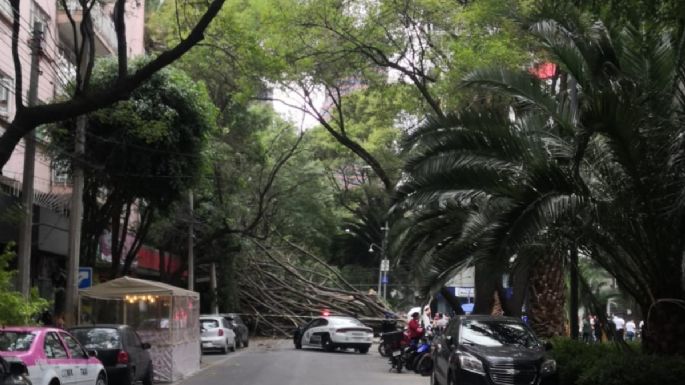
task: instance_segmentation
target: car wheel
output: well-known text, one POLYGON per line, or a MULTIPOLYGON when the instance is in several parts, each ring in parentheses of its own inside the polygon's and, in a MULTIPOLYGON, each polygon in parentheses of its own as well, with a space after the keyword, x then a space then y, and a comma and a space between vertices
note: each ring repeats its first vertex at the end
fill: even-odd
POLYGON ((335 346, 333 342, 331 340, 329 335, 326 335, 322 337, 322 345, 323 349, 327 352, 332 352, 335 350, 335 346))
POLYGON ((234 342, 230 349, 231 352, 235 352, 236 350, 236 342, 234 339, 234 342))
POLYGON ((226 340, 224 345, 221 350, 222 354, 228 354, 229 349, 228 348, 228 341, 226 340))
POLYGON ((150 362, 148 369, 142 381, 143 385, 153 385, 154 373, 152 362, 150 362))
POLYGON ((358 349, 359 351, 359 353, 363 354, 367 354, 370 348, 371 347, 365 346, 367 347, 362 347, 358 349))
POLYGON ((107 381, 106 377, 104 373, 100 373, 97 378, 96 383, 96 385, 107 385, 107 381))
POLYGON ((241 341, 239 337, 237 335, 235 338, 235 348, 240 348, 241 346, 241 341))

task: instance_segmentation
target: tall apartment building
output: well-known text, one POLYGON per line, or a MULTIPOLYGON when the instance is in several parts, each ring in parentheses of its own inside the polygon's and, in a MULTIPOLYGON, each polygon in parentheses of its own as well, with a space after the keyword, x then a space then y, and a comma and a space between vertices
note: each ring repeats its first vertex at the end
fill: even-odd
MULTIPOLYGON (((33 220, 33 237, 31 276, 32 285, 38 287, 43 297, 60 301, 55 296, 55 287, 63 286, 65 261, 68 251, 68 207, 71 191, 70 181, 67 174, 52 160, 46 150, 46 139, 39 128, 37 135, 34 184, 35 188, 35 200, 33 220)), ((73 35, 71 23, 59 0, 21 0, 20 10, 21 22, 19 38, 19 52, 22 65, 22 97, 27 105, 31 58, 31 32, 35 28, 42 30, 42 49, 39 55, 38 99, 40 103, 50 102, 62 93, 65 86, 74 75, 73 35)), ((18 202, 23 186, 24 145, 22 140, 16 148, 9 161, 2 169, 0 180, 0 247, 18 238, 18 202)), ((0 133, 12 121, 15 111, 15 73, 11 50, 12 10, 9 0, 0 0, 0 133)), ((97 0, 92 9, 92 18, 95 31, 95 50, 97 56, 104 57, 117 54, 117 41, 112 15, 114 0, 97 0)), ((126 5, 127 46, 130 58, 144 54, 144 20, 145 12, 143 0, 127 0, 126 5)), ((80 23, 83 17, 77 0, 67 0, 66 5, 76 23, 80 23)))

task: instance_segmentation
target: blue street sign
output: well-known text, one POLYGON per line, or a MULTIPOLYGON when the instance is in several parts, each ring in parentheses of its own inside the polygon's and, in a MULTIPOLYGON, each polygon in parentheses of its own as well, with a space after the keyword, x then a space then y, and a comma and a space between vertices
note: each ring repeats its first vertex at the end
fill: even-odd
POLYGON ((384 275, 382 278, 382 284, 388 284, 389 282, 389 280, 388 275, 384 275))
POLYGON ((78 284, 78 289, 84 289, 88 288, 92 286, 93 278, 93 269, 90 267, 79 267, 78 284))

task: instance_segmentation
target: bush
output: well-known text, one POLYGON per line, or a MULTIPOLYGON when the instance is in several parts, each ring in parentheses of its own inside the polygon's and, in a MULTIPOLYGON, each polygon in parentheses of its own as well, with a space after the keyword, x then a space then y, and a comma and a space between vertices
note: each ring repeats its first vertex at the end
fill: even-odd
POLYGON ((12 289, 12 279, 14 272, 7 271, 10 260, 14 257, 14 253, 8 247, 4 252, 0 253, 0 325, 28 325, 34 323, 33 318, 48 308, 48 303, 45 299, 40 298, 35 288, 32 289, 28 301, 22 295, 22 294, 12 289))
POLYGON ((681 357, 667 357, 644 354, 635 349, 631 352, 625 352, 615 345, 609 343, 589 345, 578 341, 560 338, 553 340, 554 347, 552 354, 557 361, 559 373, 559 385, 680 385, 685 384, 685 359, 681 357))

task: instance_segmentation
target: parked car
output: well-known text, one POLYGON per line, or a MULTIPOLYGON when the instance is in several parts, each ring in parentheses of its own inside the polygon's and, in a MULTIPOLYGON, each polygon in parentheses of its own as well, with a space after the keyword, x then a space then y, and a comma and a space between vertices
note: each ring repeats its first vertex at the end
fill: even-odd
POLYGON ((32 385, 28 377, 28 369, 22 361, 10 358, 6 360, 0 357, 0 385, 32 385))
POLYGON ((230 324, 236 336, 236 346, 237 348, 249 346, 249 330, 239 315, 234 313, 229 313, 225 314, 221 314, 230 324))
POLYGON ((296 350, 304 347, 321 348, 327 351, 333 351, 337 348, 352 348, 365 355, 369 350, 373 340, 373 330, 355 318, 339 316, 328 316, 315 318, 303 326, 296 329, 293 338, 296 350))
POLYGON ((61 329, 41 327, 6 327, 0 330, 0 356, 9 361, 17 359, 24 363, 28 370, 28 377, 33 385, 52 385, 56 382, 60 384, 83 384, 106 385, 108 380, 105 369, 99 360, 95 357, 97 353, 93 351, 86 351, 74 336, 61 329))
POLYGON ((134 329, 127 325, 113 324, 94 324, 96 325, 79 326, 68 329, 86 349, 96 351, 98 357, 104 366, 110 383, 115 384, 129 385, 141 380, 144 385, 151 385, 154 377, 154 370, 149 350, 150 344, 142 342, 134 329))
POLYGON ((227 354, 229 350, 234 352, 236 348, 236 336, 229 323, 224 317, 217 315, 208 316, 200 316, 201 336, 201 346, 203 351, 214 350, 220 350, 222 353, 227 354))
POLYGON ((433 368, 431 384, 454 385, 484 385, 501 384, 519 385, 527 384, 546 385, 557 384, 556 362, 548 357, 547 352, 549 345, 541 342, 527 325, 517 318, 486 316, 460 316, 451 320, 444 334, 435 337, 433 341, 433 368))

